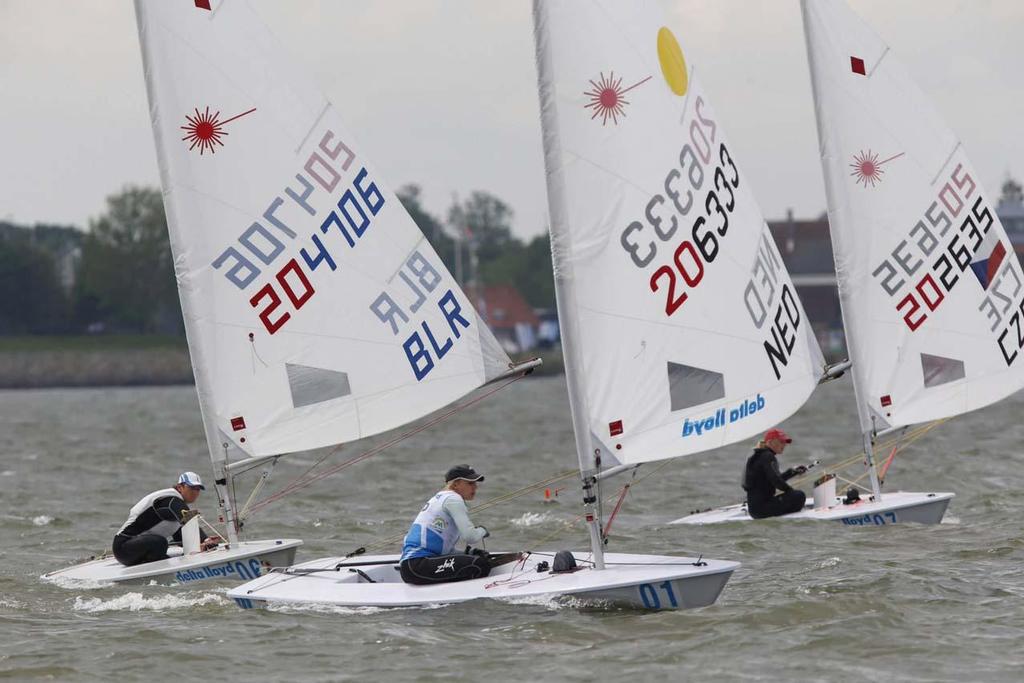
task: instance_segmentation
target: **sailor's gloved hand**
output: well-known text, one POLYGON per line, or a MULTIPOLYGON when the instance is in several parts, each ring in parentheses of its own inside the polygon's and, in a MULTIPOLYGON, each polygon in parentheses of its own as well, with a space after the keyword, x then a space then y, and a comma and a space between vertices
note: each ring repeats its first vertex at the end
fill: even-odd
POLYGON ((490 555, 485 549, 479 548, 468 548, 467 546, 468 554, 481 557, 486 559, 490 559, 490 555))
POLYGON ((201 545, 201 550, 204 551, 212 549, 216 547, 223 540, 218 536, 213 537, 209 537, 204 540, 201 545))
POLYGON ((808 469, 805 465, 800 465, 793 469, 796 475, 800 475, 804 474, 807 470, 808 469))

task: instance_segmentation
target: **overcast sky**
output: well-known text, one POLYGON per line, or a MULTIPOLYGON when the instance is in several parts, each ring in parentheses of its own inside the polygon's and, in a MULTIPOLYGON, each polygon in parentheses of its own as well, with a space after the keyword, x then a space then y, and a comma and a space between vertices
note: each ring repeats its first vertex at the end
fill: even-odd
MULTIPOLYGON (((411 181, 422 185, 428 211, 444 216, 454 192, 489 191, 513 206, 516 233, 527 238, 545 230, 546 204, 529 0, 329 0, 252 1, 293 58, 310 69, 393 189, 411 181)), ((132 5, 128 0, 0 0, 0 220, 70 224, 82 227, 104 209, 104 198, 127 184, 159 184, 132 5)), ((696 65, 767 218, 781 218, 791 206, 798 217, 814 217, 824 210, 824 196, 798 0, 673 0, 664 3, 688 60, 696 65)), ((1024 179, 1024 3, 1019 0, 851 0, 851 4, 889 43, 962 140, 990 195, 996 195, 1007 174, 1024 179)))

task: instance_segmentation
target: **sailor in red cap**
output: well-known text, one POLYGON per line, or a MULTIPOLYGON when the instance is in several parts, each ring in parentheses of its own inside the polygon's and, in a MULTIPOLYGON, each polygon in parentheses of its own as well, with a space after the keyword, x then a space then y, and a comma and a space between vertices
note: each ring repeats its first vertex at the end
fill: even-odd
POLYGON ((807 468, 803 465, 780 472, 777 458, 793 440, 782 429, 774 428, 767 431, 746 463, 742 485, 747 494, 747 506, 749 514, 756 519, 778 516, 798 511, 804 507, 806 496, 802 491, 792 488, 786 481, 792 477, 806 472, 807 468))

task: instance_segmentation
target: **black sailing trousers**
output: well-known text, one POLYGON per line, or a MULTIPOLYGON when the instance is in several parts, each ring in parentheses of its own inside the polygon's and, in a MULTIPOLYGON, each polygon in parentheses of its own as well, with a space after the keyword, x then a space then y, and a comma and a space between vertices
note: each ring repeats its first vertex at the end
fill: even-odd
POLYGON ((484 556, 469 554, 453 554, 440 556, 412 558, 401 562, 400 571, 403 581, 411 584, 422 585, 461 581, 485 577, 489 575, 491 568, 490 560, 484 556))
POLYGON ((748 499, 748 511, 752 518, 758 519, 778 516, 799 511, 805 506, 806 494, 802 491, 793 489, 780 494, 766 500, 748 499))
POLYGON ((136 536, 127 536, 120 534, 115 536, 112 546, 112 551, 116 559, 125 566, 131 566, 159 560, 167 559, 168 538, 159 535, 143 533, 136 536))

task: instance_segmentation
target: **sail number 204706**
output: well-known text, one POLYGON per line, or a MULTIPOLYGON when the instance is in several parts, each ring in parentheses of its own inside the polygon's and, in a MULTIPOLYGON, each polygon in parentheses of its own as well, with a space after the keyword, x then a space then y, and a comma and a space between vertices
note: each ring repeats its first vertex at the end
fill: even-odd
POLYGON ((385 204, 385 198, 370 177, 366 168, 355 163, 355 153, 330 130, 326 130, 295 178, 269 201, 259 220, 253 222, 211 262, 213 268, 221 272, 228 282, 247 295, 249 303, 268 333, 274 334, 316 294, 309 275, 322 265, 334 272, 338 267, 335 257, 344 245, 353 250, 385 204), (325 200, 334 206, 295 257, 292 245, 300 236, 295 227, 318 214, 315 204, 325 200), (249 295, 250 286, 259 286, 253 295, 249 295), (335 202, 339 186, 344 189, 335 202), (259 287, 261 275, 267 279, 259 287))

